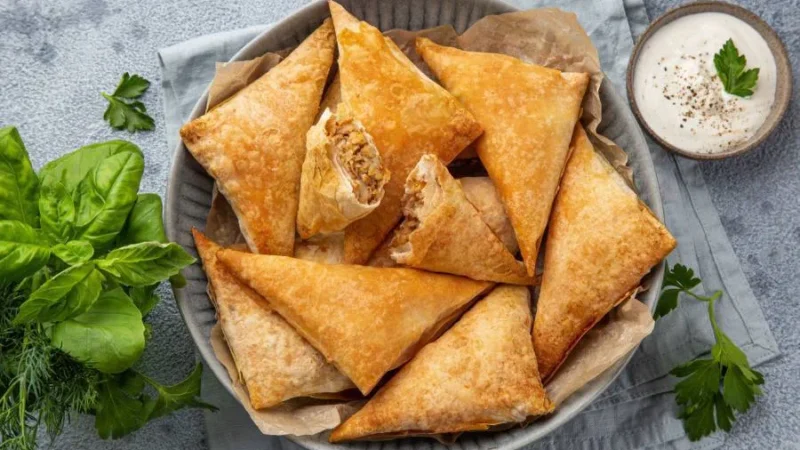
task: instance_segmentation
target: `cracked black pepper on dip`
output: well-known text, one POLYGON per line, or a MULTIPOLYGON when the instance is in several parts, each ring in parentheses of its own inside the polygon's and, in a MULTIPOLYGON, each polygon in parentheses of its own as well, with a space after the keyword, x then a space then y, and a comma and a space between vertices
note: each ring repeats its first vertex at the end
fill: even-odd
POLYGON ((633 92, 642 116, 654 133, 672 145, 686 151, 707 154, 722 152, 751 138, 764 122, 774 102, 776 86, 776 63, 766 42, 755 29, 740 19, 724 13, 698 13, 679 18, 664 26, 651 36, 642 48, 635 70, 633 92), (727 93, 714 65, 714 56, 730 38, 734 42, 740 54, 746 58, 747 68, 755 67, 760 70, 752 95, 740 96, 727 93))

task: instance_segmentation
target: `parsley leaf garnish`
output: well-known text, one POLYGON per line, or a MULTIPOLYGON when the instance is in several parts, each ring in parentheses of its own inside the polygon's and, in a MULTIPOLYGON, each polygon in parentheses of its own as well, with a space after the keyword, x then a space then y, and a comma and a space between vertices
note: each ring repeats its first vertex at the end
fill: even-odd
POLYGON ((678 306, 678 296, 682 293, 707 304, 709 317, 716 341, 711 350, 711 358, 698 358, 674 368, 670 373, 675 376, 683 379, 675 385, 676 402, 682 407, 678 417, 683 420, 684 427, 690 440, 695 441, 720 429, 726 432, 730 430, 735 419, 735 412, 745 412, 762 392, 759 386, 765 383, 762 374, 751 368, 745 354, 720 328, 715 319, 714 304, 722 295, 722 291, 716 291, 709 297, 697 294, 692 290, 699 285, 701 280, 695 276, 693 270, 680 264, 675 264, 672 268, 667 267, 661 294, 654 317, 658 318, 667 314, 678 306))
POLYGON ((725 91, 733 95, 744 97, 751 96, 759 75, 759 68, 750 69, 745 71, 746 63, 746 57, 740 54, 733 41, 730 38, 723 46, 719 52, 714 55, 714 65, 718 75, 723 84, 725 91))
POLYGON ((138 75, 130 75, 125 72, 113 94, 101 93, 102 96, 108 100, 109 104, 103 116, 114 129, 126 129, 130 132, 142 130, 152 130, 154 126, 154 119, 147 114, 145 105, 137 100, 149 87, 151 82, 138 75))

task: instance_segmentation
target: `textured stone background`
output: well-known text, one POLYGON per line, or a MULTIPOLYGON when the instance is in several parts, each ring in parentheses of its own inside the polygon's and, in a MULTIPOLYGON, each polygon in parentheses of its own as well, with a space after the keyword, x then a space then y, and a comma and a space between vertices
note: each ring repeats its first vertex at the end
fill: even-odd
MULTIPOLYGON (((105 103, 98 93, 113 90, 121 72, 137 72, 154 83, 144 99, 158 125, 163 122, 159 67, 156 53, 157 49, 206 33, 274 22, 306 1, 248 0, 221 1, 205 0, 70 0, 66 1, 0 0, 0 126, 17 125, 37 168, 50 159, 85 144, 115 138, 131 139, 145 151, 147 164, 142 191, 165 193, 170 154, 162 127, 151 133, 113 132, 102 119, 105 103)), ((783 353, 784 357, 760 367, 766 378, 765 394, 748 414, 738 421, 728 441, 729 448, 783 448, 800 445, 800 344, 798 298, 800 288, 800 200, 798 114, 798 91, 779 130, 760 148, 741 158, 703 164, 703 171, 726 230, 783 353)), ((184 411, 147 425, 142 431, 119 441, 106 442, 96 438, 91 417, 75 417, 54 449, 205 449, 205 438, 201 412, 184 411)), ((142 369, 163 382, 174 382, 190 371, 194 362, 193 346, 170 293, 164 290, 163 301, 151 317, 154 339, 144 357, 142 369)), ((739 2, 756 12, 778 31, 789 50, 797 80, 800 60, 800 0, 748 0, 739 2)), ((651 19, 678 3, 674 0, 645 0, 651 19)))

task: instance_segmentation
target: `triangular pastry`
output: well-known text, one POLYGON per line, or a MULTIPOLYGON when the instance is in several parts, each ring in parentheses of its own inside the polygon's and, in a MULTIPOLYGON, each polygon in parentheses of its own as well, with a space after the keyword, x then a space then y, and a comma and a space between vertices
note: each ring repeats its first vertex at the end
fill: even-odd
POLYGON ((351 115, 345 104, 334 113, 326 109, 318 122, 307 132, 307 152, 302 168, 300 195, 297 219, 297 229, 302 239, 307 239, 318 233, 326 234, 341 231, 349 224, 373 211, 380 203, 384 195, 384 186, 391 176, 384 167, 380 154, 371 137, 360 122, 351 115))
POLYGON ((260 294, 302 335, 357 385, 363 394, 369 393, 385 373, 409 360, 419 349, 442 332, 491 284, 450 275, 438 274, 405 268, 380 268, 350 265, 330 265, 277 256, 248 254, 231 250, 222 250, 217 255, 234 275, 260 294))
POLYGON ((332 365, 288 324, 284 319, 270 308, 266 300, 248 287, 240 283, 217 259, 216 254, 221 248, 197 230, 193 229, 193 236, 207 276, 217 312, 218 320, 254 409, 269 408, 292 398, 339 392, 353 388, 353 383, 332 365))
POLYGON ((445 87, 459 99, 475 116, 484 129, 484 134, 476 142, 477 153, 499 192, 514 228, 529 275, 534 275, 539 247, 563 170, 569 154, 569 145, 573 129, 579 117, 581 104, 590 76, 584 73, 567 73, 527 63, 507 55, 473 52, 440 46, 427 39, 417 39, 417 50, 445 87))
POLYGON ((470 113, 446 90, 428 78, 408 59, 391 39, 384 37, 378 29, 354 17, 340 5, 331 1, 329 4, 336 32, 339 51, 339 72, 342 102, 348 105, 354 115, 372 136, 392 179, 385 186, 385 195, 380 205, 372 213, 348 226, 345 231, 345 262, 359 264, 366 263, 373 252, 384 240, 402 217, 401 202, 405 178, 423 154, 432 153, 448 163, 481 133, 481 128, 470 113))
POLYGON ((333 431, 329 440, 336 442, 360 439, 375 440, 417 435, 431 435, 486 430, 493 426, 520 422, 552 412, 554 406, 547 398, 538 374, 536 359, 530 339, 531 317, 528 288, 504 285, 498 287, 481 300, 439 339, 425 347, 375 394, 364 407, 333 431))
POLYGON ((229 202, 239 221, 240 227, 251 252, 290 255, 293 251, 301 169, 306 150, 305 135, 313 123, 332 62, 335 48, 335 41, 331 21, 326 21, 285 59, 257 80, 206 114, 181 127, 182 139, 194 157, 216 181, 220 191, 229 202))
POLYGON ((450 174, 445 166, 433 155, 427 154, 422 157, 406 181, 404 201, 404 220, 398 228, 392 243, 391 257, 398 263, 430 271, 455 274, 479 280, 516 284, 533 285, 535 280, 527 274, 524 264, 516 259, 485 222, 478 211, 467 198, 460 184, 450 174))
POLYGON ((572 155, 567 165, 550 220, 545 248, 543 280, 537 306, 533 335, 533 339, 542 378, 546 381, 552 376, 581 337, 615 306, 630 296, 650 269, 668 255, 677 243, 669 232, 607 161, 595 151, 582 127, 577 125, 572 143, 572 155))

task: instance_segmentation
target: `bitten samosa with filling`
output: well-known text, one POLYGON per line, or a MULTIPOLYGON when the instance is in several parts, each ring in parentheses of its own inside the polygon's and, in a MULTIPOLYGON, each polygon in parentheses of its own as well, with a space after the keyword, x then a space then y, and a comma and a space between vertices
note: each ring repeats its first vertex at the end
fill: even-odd
POLYGON ((219 190, 229 202, 239 221, 241 231, 251 251, 258 253, 289 255, 293 252, 302 163, 306 152, 305 137, 315 118, 328 74, 333 62, 335 40, 331 21, 326 21, 283 61, 233 96, 204 115, 184 125, 180 132, 184 143, 194 157, 216 181, 219 190))
POLYGON ((529 276, 534 274, 540 245, 563 170, 569 155, 569 145, 573 129, 579 117, 582 100, 589 81, 589 75, 585 73, 568 73, 528 63, 508 55, 465 51, 450 47, 440 46, 425 38, 417 38, 417 50, 444 86, 460 100, 474 115, 484 129, 484 133, 475 143, 478 155, 499 192, 514 229, 529 276))
POLYGON ((471 142, 482 133, 481 127, 463 105, 442 87, 425 76, 405 55, 392 40, 386 37, 375 27, 354 17, 340 5, 331 1, 329 4, 336 33, 339 52, 338 64, 342 102, 350 108, 354 117, 360 121, 372 137, 391 176, 385 187, 385 194, 381 203, 372 213, 348 226, 345 231, 345 262, 363 264, 384 240, 402 217, 401 202, 405 178, 423 154, 432 152, 445 162, 450 162, 471 142))
POLYGON ((404 220, 398 228, 391 246, 391 256, 398 263, 430 271, 456 274, 478 280, 529 285, 534 284, 534 279, 527 274, 524 264, 516 259, 482 218, 478 211, 467 198, 460 183, 452 177, 445 166, 433 155, 428 154, 422 157, 406 181, 404 201, 404 220))
POLYGON ((306 239, 318 233, 330 233, 341 231, 352 222, 369 214, 379 205, 384 195, 384 186, 391 176, 384 167, 379 151, 372 138, 360 122, 351 115, 346 105, 341 105, 334 114, 329 110, 325 111, 317 124, 307 132, 307 151, 302 170, 297 226, 301 238, 306 239))

